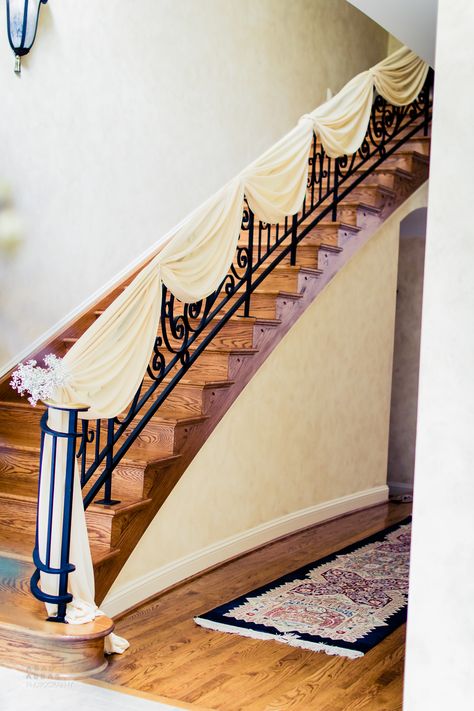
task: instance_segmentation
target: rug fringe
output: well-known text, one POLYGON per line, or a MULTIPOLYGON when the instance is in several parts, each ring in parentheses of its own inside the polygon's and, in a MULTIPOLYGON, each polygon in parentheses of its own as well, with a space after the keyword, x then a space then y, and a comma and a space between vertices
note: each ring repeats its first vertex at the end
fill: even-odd
POLYGON ((204 628, 238 635, 261 640, 274 640, 292 646, 312 651, 323 652, 329 655, 351 658, 358 658, 364 656, 362 652, 326 644, 307 641, 290 634, 277 635, 261 632, 246 628, 239 628, 221 623, 208 620, 204 618, 195 617, 194 622, 198 625, 204 628))

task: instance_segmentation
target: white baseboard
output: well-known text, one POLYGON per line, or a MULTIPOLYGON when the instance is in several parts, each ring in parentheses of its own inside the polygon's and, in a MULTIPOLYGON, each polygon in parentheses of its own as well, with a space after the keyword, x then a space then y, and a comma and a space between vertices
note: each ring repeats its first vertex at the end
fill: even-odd
POLYGON ((113 617, 168 588, 207 569, 278 538, 304 528, 353 511, 385 502, 388 498, 388 487, 383 485, 318 504, 278 518, 220 541, 156 569, 125 584, 112 589, 100 607, 108 617, 113 617))
POLYGON ((400 494, 413 493, 413 483, 408 483, 390 480, 389 479, 388 484, 390 493, 396 495, 400 494))

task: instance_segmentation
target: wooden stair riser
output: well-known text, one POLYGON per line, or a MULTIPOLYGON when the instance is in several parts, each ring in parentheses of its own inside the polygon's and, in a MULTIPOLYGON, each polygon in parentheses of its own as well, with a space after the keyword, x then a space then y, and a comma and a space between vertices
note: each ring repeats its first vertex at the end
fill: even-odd
MULTIPOLYGON (((15 494, 20 493, 32 498, 37 498, 39 463, 39 452, 15 450, 17 451, 2 451, 0 458, 0 477, 4 491, 10 491, 15 494)), ((114 482, 116 482, 116 494, 128 500, 135 499, 140 500, 144 494, 144 473, 145 465, 140 466, 131 464, 125 464, 121 462, 114 471, 114 482)), ((82 490, 84 494, 88 492, 96 477, 94 474, 90 481, 82 490)))
MULTIPOLYGON (((171 411, 174 407, 180 412, 192 416, 204 415, 208 413, 219 396, 221 392, 226 392, 231 383, 230 381, 224 380, 215 383, 210 386, 203 383, 196 383, 181 381, 170 391, 166 399, 166 405, 171 411)), ((151 384, 151 380, 146 378, 145 385, 151 384)), ((162 389, 158 389, 156 395, 160 393, 162 389)))
MULTIPOLYGON (((251 317, 254 318, 271 319, 276 319, 274 310, 271 309, 271 305, 265 295, 259 292, 258 295, 254 295, 254 299, 251 317)), ((233 307, 236 301, 242 297, 242 292, 232 297, 219 308, 220 313, 225 314, 233 307)), ((177 300, 174 301, 174 315, 177 316, 184 312, 184 303, 177 300)), ((232 314, 240 319, 243 315, 244 306, 243 305, 232 314)), ((214 308, 218 308, 222 301, 225 295, 220 293, 214 308)), ((271 291, 269 288, 267 291, 271 291)))
MULTIPOLYGON (((5 537, 20 536, 35 529, 36 521, 36 501, 32 499, 19 499, 5 498, 0 495, 0 526, 5 537)), ((119 513, 112 515, 101 511, 94 505, 93 509, 89 508, 86 512, 86 519, 89 538, 92 545, 98 544, 104 547, 112 546, 116 535, 114 531, 122 525, 120 519, 129 514, 119 513)))
POLYGON ((386 189, 378 184, 360 184, 360 185, 352 189, 350 193, 350 200, 363 202, 369 206, 375 207, 381 209, 394 202, 395 198, 393 191, 386 189))
POLYGON ((384 165, 391 166, 396 162, 398 166, 410 174, 418 180, 422 180, 428 178, 429 168, 429 160, 427 156, 423 154, 414 152, 410 152, 399 155, 395 154, 386 158, 384 161, 384 165))
MULTIPOLYGON (((317 267, 317 259, 318 245, 308 244, 302 242, 301 241, 297 247, 298 253, 297 264, 302 267, 306 267, 316 269, 317 267)), ((289 244, 285 243, 277 247, 276 247, 269 259, 268 263, 277 256, 285 249, 286 249, 289 244)), ((291 257, 291 251, 286 256, 282 258, 280 264, 284 265, 290 263, 291 257)), ((257 250, 255 248, 254 253, 254 259, 257 260, 258 258, 257 250)))
MULTIPOLYGON (((29 492, 32 496, 36 496, 38 483, 39 461, 39 451, 25 451, 13 450, 1 450, 0 455, 0 477, 1 481, 10 485, 13 492, 18 488, 29 492)), ((146 476, 146 463, 140 464, 124 460, 115 467, 113 475, 114 497, 129 500, 140 499, 146 496, 147 485, 146 476)), ((85 495, 88 491, 96 478, 94 474, 91 479, 83 489, 85 495)), ((170 464, 165 460, 162 465, 155 465, 164 469, 170 464)), ((91 465, 92 461, 88 456, 87 463, 91 465)))
MULTIPOLYGON (((265 279, 256 287, 255 292, 257 293, 261 291, 284 291, 298 293, 300 289, 300 276, 301 270, 297 268, 293 268, 289 267, 288 270, 278 268, 269 273, 265 279)), ((258 278, 260 272, 258 269, 254 278, 258 278)))
MULTIPOLYGON (((309 234, 313 235, 314 241, 307 244, 317 244, 321 242, 328 242, 332 241, 337 245, 338 235, 339 231, 346 229, 354 223, 346 225, 337 222, 333 222, 327 217, 315 225, 311 230, 309 234), (316 241, 319 235, 320 242, 316 241)), ((275 253, 291 244, 291 238, 286 237, 280 246, 275 248, 275 253)), ((300 224, 299 231, 308 226, 313 222, 314 216, 310 216, 300 224)), ((272 230, 270 246, 275 245, 276 234, 274 228, 276 227, 272 225, 272 230)), ((260 256, 264 256, 267 245, 266 239, 262 244, 260 256)), ((258 258, 259 253, 258 248, 258 244, 254 243, 254 250, 255 258, 258 258)), ((248 242, 245 239, 238 243, 243 246, 247 246, 248 242)), ((306 237, 300 243, 305 243, 306 237)), ((302 265, 298 261, 298 267, 302 265)))
MULTIPOLYGON (((112 477, 112 483, 113 489, 112 494, 114 499, 139 500, 146 496, 146 475, 145 473, 146 467, 145 463, 141 464, 125 463, 122 462, 114 469, 112 477)), ((98 467, 97 473, 93 474, 91 478, 83 488, 83 495, 86 495, 102 471, 102 467, 98 467)), ((97 498, 101 498, 102 492, 97 495, 97 498)))
POLYGON ((408 140, 403 146, 402 150, 406 150, 415 152, 420 153, 428 157, 430 153, 430 137, 416 136, 408 140))
POLYGON ((57 636, 44 638, 28 631, 8 630, 0 628, 0 666, 11 668, 24 671, 34 679, 44 676, 47 684, 49 679, 79 679, 96 674, 104 670, 108 663, 104 656, 104 636, 93 639, 76 642, 70 639, 63 640, 57 636))
MULTIPOLYGON (((186 379, 194 382, 202 380, 204 373, 209 379, 216 380, 226 380, 230 379, 229 372, 229 353, 225 351, 216 352, 205 349, 197 358, 190 369, 186 373, 186 379)), ((170 378, 182 368, 179 362, 170 372, 170 378)))
MULTIPOLYGON (((297 255, 299 254, 300 246, 312 245, 316 246, 327 245, 338 247, 352 237, 357 235, 359 231, 358 227, 350 224, 341 226, 338 222, 333 224, 337 226, 334 227, 330 223, 322 225, 319 225, 307 234, 297 248, 297 255)), ((299 256, 296 257, 299 263, 299 256)))
POLYGON ((15 488, 19 488, 22 490, 29 490, 33 493, 37 492, 39 468, 39 451, 22 451, 18 449, 8 449, 0 452, 0 480, 8 486, 11 486, 11 491, 15 492, 15 488))
POLYGON ((363 229, 371 226, 372 224, 377 225, 381 214, 380 208, 375 207, 358 203, 356 205, 346 202, 341 202, 337 208, 337 215, 339 220, 349 225, 363 229))
POLYGON ((374 182, 381 186, 386 187, 393 191, 396 194, 397 198, 403 198, 408 192, 412 191, 414 182, 413 178, 410 174, 403 171, 399 171, 393 172, 389 170, 385 170, 379 169, 374 175, 374 182))
MULTIPOLYGON (((185 373, 184 378, 189 384, 200 384, 208 382, 212 383, 217 381, 226 382, 234 379, 234 374, 239 371, 241 362, 253 356, 254 350, 245 349, 230 351, 212 351, 208 349, 203 351, 185 373)), ((179 367, 178 365, 171 370, 167 379, 171 379, 174 375, 178 373, 179 367)), ((272 312, 274 314, 276 310, 276 298, 271 296, 272 312)), ((275 315, 271 316, 265 316, 265 318, 278 318, 275 315)), ((256 301, 260 294, 254 296, 256 301)), ((261 303, 261 299, 257 300, 261 303)))
POLYGON ((39 448, 41 438, 40 423, 40 419, 45 409, 38 406, 35 408, 28 406, 13 406, 9 408, 0 405, 0 446, 7 446, 11 440, 17 441, 23 438, 39 448))
POLYGON ((151 455, 156 452, 156 459, 178 453, 190 434, 199 424, 202 418, 194 422, 190 421, 173 422, 152 418, 133 443, 129 451, 129 458, 135 456, 140 457, 143 450, 146 450, 147 454, 151 455))
MULTIPOLYGON (((230 319, 223 325, 213 339, 213 343, 216 348, 222 347, 228 349, 240 349, 253 347, 253 341, 254 319, 248 319, 240 318, 238 319, 230 319)), ((207 327, 202 333, 198 335, 195 341, 196 345, 202 342, 209 332, 211 328, 207 327)), ((179 347, 183 341, 170 338, 171 344, 175 347, 179 347)), ((217 325, 217 320, 213 319, 212 328, 217 325)))

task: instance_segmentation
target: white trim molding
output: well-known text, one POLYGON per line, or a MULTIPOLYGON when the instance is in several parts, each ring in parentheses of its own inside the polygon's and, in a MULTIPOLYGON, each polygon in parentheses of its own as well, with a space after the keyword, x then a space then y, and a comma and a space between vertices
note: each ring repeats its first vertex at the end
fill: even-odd
POLYGON ((413 483, 408 483, 397 481, 388 480, 388 485, 390 494, 396 495, 403 494, 408 494, 413 493, 413 483))
POLYGON ((114 617, 167 589, 206 570, 284 536, 305 528, 354 511, 386 502, 388 498, 388 485, 382 485, 328 501, 280 517, 217 542, 147 573, 123 585, 114 586, 101 605, 101 609, 108 617, 114 617))

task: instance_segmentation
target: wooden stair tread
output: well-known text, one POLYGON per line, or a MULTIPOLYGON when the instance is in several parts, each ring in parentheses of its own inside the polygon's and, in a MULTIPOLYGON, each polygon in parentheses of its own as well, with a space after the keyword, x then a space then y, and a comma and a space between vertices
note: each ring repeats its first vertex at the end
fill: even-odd
MULTIPOLYGON (((363 181, 353 188, 355 191, 359 188, 364 188, 372 190, 378 190, 381 192, 394 198, 396 197, 396 191, 382 184, 375 182, 372 183, 368 178, 367 181, 363 181)), ((343 197, 340 202, 342 203, 346 200, 343 197)), ((341 183, 341 188, 344 188, 344 183, 341 183)), ((346 185, 349 186, 350 182, 346 185)))
MULTIPOLYGON (((179 387, 181 383, 184 385, 191 387, 212 389, 213 388, 222 388, 229 387, 235 383, 235 381, 227 379, 206 381, 202 379, 203 380, 189 380, 184 376, 180 380, 175 387, 179 387)), ((166 385, 171 382, 174 376, 167 375, 160 384, 166 385)))
MULTIPOLYGON (((32 553, 35 543, 35 537, 33 532, 25 534, 19 537, 8 536, 5 531, 0 531, 0 558, 11 558, 32 564, 32 553)), ((119 549, 103 546, 95 542, 91 542, 91 552, 93 563, 96 566, 106 561, 116 557, 120 553, 119 549)))
MULTIPOLYGON (((334 225, 338 225, 338 229, 347 230, 355 232, 359 232, 361 229, 361 227, 355 225, 351 225, 342 221, 335 221, 324 219, 317 223, 315 227, 316 230, 320 226, 326 227, 334 225)), ((300 244, 304 243, 304 241, 300 244)))
POLYGON ((349 195, 348 198, 342 200, 338 203, 338 207, 342 206, 346 207, 355 208, 371 212, 376 215, 379 215, 381 212, 381 208, 371 205, 362 201, 353 201, 349 200, 349 195))

